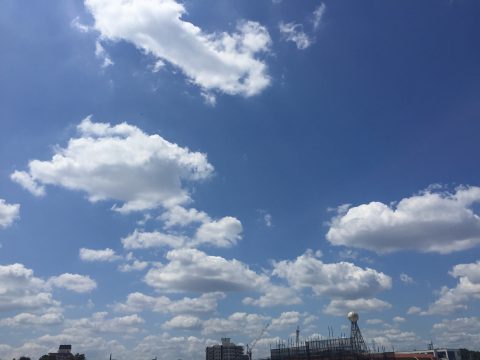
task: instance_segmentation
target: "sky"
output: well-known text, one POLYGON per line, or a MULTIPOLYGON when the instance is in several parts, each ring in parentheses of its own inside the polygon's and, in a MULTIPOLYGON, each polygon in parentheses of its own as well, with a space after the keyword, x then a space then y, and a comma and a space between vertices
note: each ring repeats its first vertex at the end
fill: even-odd
POLYGON ((369 347, 400 350, 423 349, 432 341, 436 346, 480 348, 480 169, 478 165, 480 122, 480 2, 473 0, 382 1, 330 0, 318 1, 144 0, 26 1, 3 0, 0 9, 0 360, 25 355, 35 359, 65 343, 89 359, 182 359, 203 359, 205 348, 226 336, 242 346, 257 340, 253 357, 268 356, 270 345, 293 336, 298 325, 301 339, 349 334, 348 310, 358 311, 363 335, 369 347))

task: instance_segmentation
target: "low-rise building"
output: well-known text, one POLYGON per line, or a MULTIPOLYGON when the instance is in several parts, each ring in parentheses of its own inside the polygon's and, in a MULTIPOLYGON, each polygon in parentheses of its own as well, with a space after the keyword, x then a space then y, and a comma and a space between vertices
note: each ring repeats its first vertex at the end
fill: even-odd
POLYGON ((425 350, 419 350, 404 352, 396 352, 395 355, 396 358, 424 358, 427 356, 431 356, 438 360, 463 360, 459 349, 444 348, 440 348, 436 349, 432 347, 432 348, 425 350))

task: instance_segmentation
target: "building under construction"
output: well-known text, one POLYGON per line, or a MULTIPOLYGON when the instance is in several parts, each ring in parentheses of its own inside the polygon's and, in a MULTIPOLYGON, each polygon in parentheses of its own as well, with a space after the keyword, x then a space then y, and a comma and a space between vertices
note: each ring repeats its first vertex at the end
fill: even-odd
POLYGON ((297 328, 297 336, 295 341, 290 341, 286 343, 280 342, 271 348, 271 360, 394 360, 394 352, 371 352, 367 346, 362 336, 358 323, 358 314, 354 312, 349 312, 348 317, 351 323, 351 328, 350 337, 331 338, 323 339, 312 339, 300 342, 299 339, 299 331, 297 328))

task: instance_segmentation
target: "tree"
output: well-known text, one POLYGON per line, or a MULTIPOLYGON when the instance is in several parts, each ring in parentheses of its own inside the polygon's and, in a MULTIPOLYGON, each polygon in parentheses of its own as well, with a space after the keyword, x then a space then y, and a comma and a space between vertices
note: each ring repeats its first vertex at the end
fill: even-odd
POLYGON ((76 355, 75 353, 74 359, 77 360, 86 360, 86 358, 84 354, 81 354, 77 353, 76 355))

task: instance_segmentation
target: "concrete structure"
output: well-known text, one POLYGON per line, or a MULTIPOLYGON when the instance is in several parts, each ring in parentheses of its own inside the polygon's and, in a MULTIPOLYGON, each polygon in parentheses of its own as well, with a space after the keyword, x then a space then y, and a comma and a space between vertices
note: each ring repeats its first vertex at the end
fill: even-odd
POLYGON ((233 343, 230 340, 230 338, 221 338, 221 344, 217 345, 210 346, 206 348, 206 360, 248 360, 248 356, 244 352, 244 347, 233 343))

